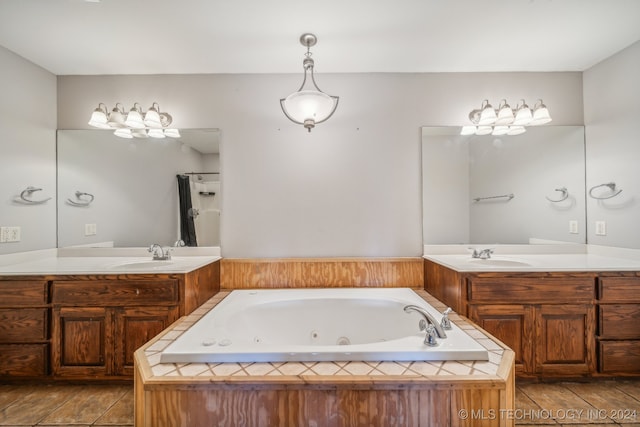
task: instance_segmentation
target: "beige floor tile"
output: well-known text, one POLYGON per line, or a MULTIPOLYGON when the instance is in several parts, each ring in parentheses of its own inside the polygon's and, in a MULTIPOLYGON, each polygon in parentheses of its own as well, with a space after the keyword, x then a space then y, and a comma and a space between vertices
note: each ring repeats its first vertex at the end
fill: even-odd
POLYGON ((82 424, 92 424, 114 405, 127 391, 121 386, 97 386, 81 387, 76 388, 76 393, 62 405, 42 420, 41 424, 62 426, 82 424))
POLYGON ((527 426, 532 425, 538 426, 543 425, 558 425, 556 421, 543 419, 539 416, 535 416, 542 408, 530 398, 517 386, 515 396, 515 404, 516 410, 513 415, 517 425, 527 426))
POLYGON ((116 426, 133 425, 134 417, 134 400, 133 389, 131 388, 130 390, 126 391, 124 395, 95 422, 95 426, 116 426))
POLYGON ((3 409, 0 413, 0 426, 15 425, 35 425, 66 402, 70 398, 78 392, 71 387, 60 385, 47 386, 39 386, 34 389, 30 389, 26 395, 3 409))
POLYGON ((640 401, 640 380, 635 380, 631 381, 627 380, 628 381, 620 381, 616 383, 616 388, 626 393, 635 399, 640 401))
POLYGON ((593 414, 598 409, 581 398, 562 384, 521 384, 519 387, 521 391, 541 408, 541 413, 531 413, 532 419, 540 420, 549 418, 553 419, 562 424, 575 424, 596 422, 609 423, 611 421, 595 419, 588 414, 593 414))
POLYGON ((618 383, 613 381, 599 381, 601 382, 578 383, 569 383, 564 385, 570 390, 577 394, 584 400, 596 408, 596 412, 592 413, 589 421, 602 422, 601 418, 606 417, 615 423, 626 424, 640 422, 638 415, 640 412, 640 402, 622 390, 618 389, 618 383))

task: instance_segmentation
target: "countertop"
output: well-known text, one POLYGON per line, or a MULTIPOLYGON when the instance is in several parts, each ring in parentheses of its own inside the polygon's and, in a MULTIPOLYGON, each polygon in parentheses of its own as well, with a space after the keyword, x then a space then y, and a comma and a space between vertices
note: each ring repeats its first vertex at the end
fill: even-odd
POLYGON ((436 262, 459 272, 552 272, 556 271, 577 272, 640 271, 640 258, 635 250, 620 250, 619 248, 591 247, 584 245, 580 248, 573 245, 564 248, 559 245, 550 245, 546 247, 531 245, 519 248, 515 246, 504 246, 496 245, 490 259, 484 259, 472 258, 467 246, 451 247, 447 250, 439 250, 425 247, 424 258, 436 262))
POLYGON ((187 273, 222 258, 214 251, 190 251, 185 248, 178 248, 170 260, 157 261, 152 259, 151 255, 137 249, 110 248, 97 250, 89 250, 62 250, 36 251, 13 256, 0 264, 0 275, 4 276, 19 275, 55 275, 90 274, 161 274, 187 273))

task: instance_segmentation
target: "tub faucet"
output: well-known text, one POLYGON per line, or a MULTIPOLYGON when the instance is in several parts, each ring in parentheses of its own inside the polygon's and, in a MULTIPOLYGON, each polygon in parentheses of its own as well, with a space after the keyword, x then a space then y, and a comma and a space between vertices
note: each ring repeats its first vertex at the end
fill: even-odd
POLYGON ((164 249, 158 244, 154 243, 148 248, 148 252, 153 253, 153 260, 170 260, 171 258, 170 249, 164 249))
POLYGON ((404 311, 407 313, 411 311, 415 311, 424 317, 419 324, 420 330, 428 332, 425 338, 425 344, 430 345, 436 345, 433 343, 435 340, 435 336, 429 336, 434 334, 441 338, 446 338, 447 336, 444 330, 441 326, 424 308, 414 305, 408 305, 404 307, 404 311))
POLYGON ((451 330, 452 328, 450 320, 448 316, 452 311, 452 310, 449 306, 447 309, 443 311, 442 316, 443 314, 440 324, 443 330, 451 330))
POLYGON ((479 251, 475 248, 468 248, 473 250, 472 254, 472 258, 485 259, 489 259, 491 258, 491 254, 493 254, 494 250, 489 248, 480 250, 479 251))

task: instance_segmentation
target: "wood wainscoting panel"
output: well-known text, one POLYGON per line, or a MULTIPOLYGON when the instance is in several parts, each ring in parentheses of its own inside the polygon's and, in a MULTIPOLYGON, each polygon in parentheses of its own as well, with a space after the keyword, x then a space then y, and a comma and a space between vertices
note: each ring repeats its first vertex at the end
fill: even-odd
POLYGON ((422 289, 424 284, 423 258, 285 258, 263 259, 221 259, 221 289, 284 288, 360 287, 403 287, 422 289))

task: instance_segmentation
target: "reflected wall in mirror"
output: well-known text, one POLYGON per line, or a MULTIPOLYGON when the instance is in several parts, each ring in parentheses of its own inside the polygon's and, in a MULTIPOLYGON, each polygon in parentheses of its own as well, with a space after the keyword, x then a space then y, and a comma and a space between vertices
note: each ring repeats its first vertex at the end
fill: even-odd
POLYGON ((197 239, 200 246, 219 246, 220 226, 220 131, 216 129, 180 129, 181 138, 122 139, 107 130, 58 130, 57 135, 58 223, 58 247, 111 244, 116 247, 143 247, 155 243, 167 246, 181 238, 180 232, 177 175, 187 174, 193 182, 193 206, 200 214, 193 220, 197 224, 206 218, 207 224, 196 225, 197 239), (199 191, 216 194, 200 196, 199 191), (206 197, 207 201, 198 201, 195 197, 206 197))
POLYGON ((526 133, 513 136, 461 136, 459 127, 422 127, 423 216, 423 244, 527 244, 533 241, 551 241, 577 243, 586 243, 585 174, 585 151, 584 128, 580 126, 543 126, 528 128, 526 133))

